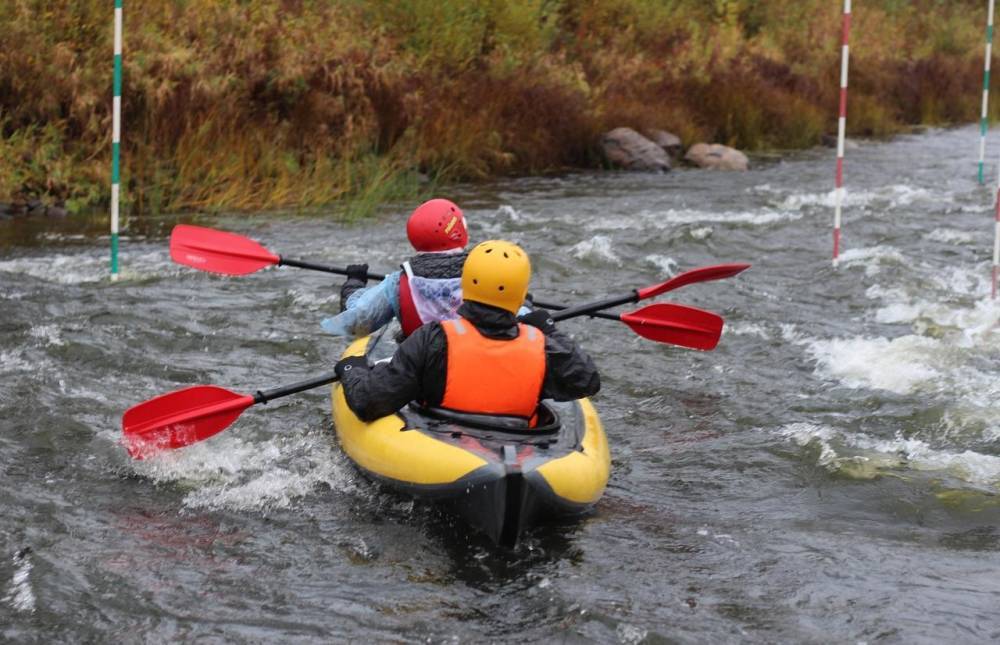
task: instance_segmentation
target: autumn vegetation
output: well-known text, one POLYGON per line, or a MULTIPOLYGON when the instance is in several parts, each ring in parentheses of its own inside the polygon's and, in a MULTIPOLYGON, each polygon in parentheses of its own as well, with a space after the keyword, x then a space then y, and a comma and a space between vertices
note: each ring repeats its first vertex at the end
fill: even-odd
MULTIPOLYGON (((600 134, 617 126, 675 131, 687 145, 699 140, 725 143, 748 151, 812 147, 836 128, 841 2, 820 0, 125 0, 123 189, 128 213, 185 210, 307 208, 335 203, 356 214, 382 201, 414 197, 430 183, 601 167, 600 134)), ((39 199, 80 211, 104 206, 109 198, 112 19, 111 0, 9 0, 0 9, 0 201, 39 199)), ((867 0, 855 3, 848 130, 855 135, 887 136, 917 124, 954 124, 978 120, 986 2, 966 0, 867 0)))

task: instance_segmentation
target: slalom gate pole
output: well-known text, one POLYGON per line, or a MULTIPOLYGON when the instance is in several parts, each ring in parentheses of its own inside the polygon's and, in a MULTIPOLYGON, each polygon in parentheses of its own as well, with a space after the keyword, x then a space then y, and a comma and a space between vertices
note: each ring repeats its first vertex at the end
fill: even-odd
POLYGON ((992 299, 996 300, 998 293, 998 278, 1000 278, 1000 163, 998 163, 997 195, 996 197, 994 231, 994 240, 992 264, 992 299))
POLYGON ((837 265, 839 259, 842 206, 844 194, 843 179, 843 163, 845 140, 847 104, 849 45, 848 47, 851 18, 851 0, 844 0, 842 39, 841 77, 838 128, 837 154, 835 180, 835 207, 833 241, 833 266, 837 265))
POLYGON ((118 257, 119 243, 120 174, 121 107, 122 73, 123 7, 123 0, 115 0, 114 17, 114 54, 113 91, 112 162, 111 197, 111 247, 110 268, 112 281, 117 280, 119 272, 119 261, 118 257))
POLYGON ((988 111, 990 76, 995 0, 989 0, 985 44, 983 87, 980 129, 980 143, 978 169, 978 180, 981 185, 985 185, 984 172, 985 151, 988 126, 988 111))

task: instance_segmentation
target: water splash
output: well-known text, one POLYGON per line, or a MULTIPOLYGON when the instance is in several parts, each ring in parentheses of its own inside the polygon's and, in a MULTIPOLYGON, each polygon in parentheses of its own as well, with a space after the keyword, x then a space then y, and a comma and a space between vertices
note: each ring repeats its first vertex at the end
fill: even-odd
POLYGON ((597 260, 611 263, 617 266, 621 266, 623 261, 614 253, 612 241, 610 237, 602 235, 596 235, 588 240, 584 240, 570 248, 570 253, 576 258, 582 260, 597 260))
POLYGON ((4 599, 15 611, 29 613, 34 612, 36 607, 36 598, 31 585, 30 576, 33 565, 30 558, 31 548, 26 548, 13 555, 13 562, 15 571, 4 599))
POLYGON ((178 450, 164 451, 150 458, 131 464, 136 472, 157 482, 175 484, 190 489, 182 502, 188 507, 261 512, 277 508, 288 508, 297 500, 315 491, 317 486, 324 484, 339 490, 348 490, 354 487, 353 474, 341 458, 335 456, 330 437, 322 432, 297 436, 275 437, 265 441, 247 441, 231 436, 222 436, 178 450))
POLYGON ((956 451, 935 448, 921 439, 905 437, 898 433, 891 439, 882 439, 863 433, 841 431, 829 426, 806 423, 793 423, 780 428, 777 434, 802 447, 813 446, 818 448, 817 464, 832 472, 859 479, 870 479, 894 470, 911 470, 943 473, 963 482, 991 490, 1000 488, 1000 457, 984 454, 971 450, 956 451))

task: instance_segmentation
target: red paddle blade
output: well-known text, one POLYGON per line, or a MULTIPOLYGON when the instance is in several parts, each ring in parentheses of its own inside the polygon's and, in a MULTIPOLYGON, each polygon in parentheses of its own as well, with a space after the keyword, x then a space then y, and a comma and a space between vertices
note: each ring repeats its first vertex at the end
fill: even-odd
POLYGON ((715 348, 719 341, 723 325, 723 319, 715 313, 683 305, 663 303, 648 306, 633 312, 621 314, 620 319, 642 337, 659 342, 668 343, 699 350, 710 350, 715 348))
POLYGON ((280 258, 255 241, 240 235, 192 225, 176 225, 172 232, 170 240, 171 257, 175 262, 201 270, 230 275, 244 275, 280 263, 280 258))
POLYGON ((127 450, 133 458, 140 459, 160 450, 180 448, 208 438, 226 428, 248 407, 254 404, 254 396, 237 394, 216 386, 193 386, 162 395, 129 408, 122 417, 123 433, 127 450))
POLYGON ((644 300, 693 283, 723 279, 737 275, 752 265, 745 263, 730 263, 696 268, 682 273, 669 280, 659 284, 637 290, 639 300, 644 300))

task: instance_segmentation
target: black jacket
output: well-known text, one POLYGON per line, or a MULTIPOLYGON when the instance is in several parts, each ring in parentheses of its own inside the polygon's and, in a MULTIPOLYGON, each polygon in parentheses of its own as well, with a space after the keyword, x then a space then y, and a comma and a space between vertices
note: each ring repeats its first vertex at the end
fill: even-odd
MULTIPOLYGON (((355 364, 352 369, 343 373, 342 382, 348 404, 359 418, 368 422, 395 412, 411 401, 420 401, 432 406, 439 405, 444 395, 447 365, 447 336, 439 323, 430 323, 422 326, 401 344, 391 360, 371 367, 355 364)), ((600 376, 591 358, 572 340, 557 330, 545 336, 546 367, 541 398, 566 401, 596 394, 600 388, 600 376)), ((458 313, 470 322, 485 336, 496 339, 514 339, 518 333, 515 316, 507 311, 479 303, 464 302, 458 313)))
MULTIPOLYGON (((468 252, 461 253, 420 253, 412 257, 409 262, 414 275, 430 278, 444 279, 461 277, 465 260, 468 252)), ((348 278, 341 287, 340 298, 340 310, 344 311, 349 297, 357 291, 364 288, 367 283, 365 279, 348 278)))

